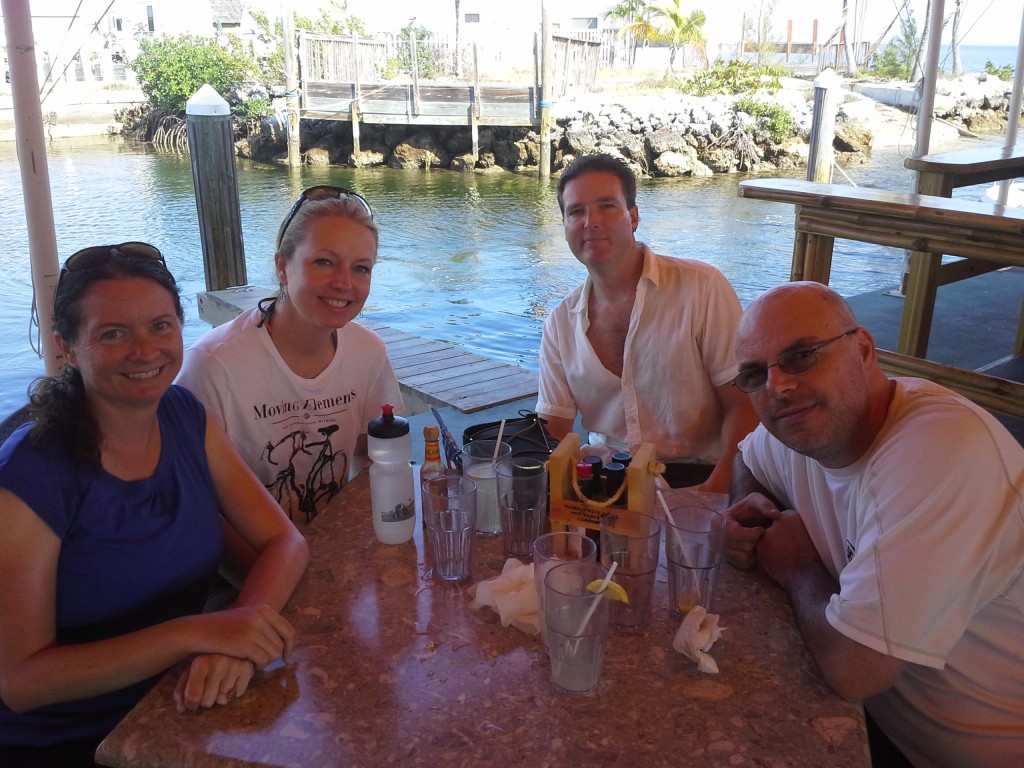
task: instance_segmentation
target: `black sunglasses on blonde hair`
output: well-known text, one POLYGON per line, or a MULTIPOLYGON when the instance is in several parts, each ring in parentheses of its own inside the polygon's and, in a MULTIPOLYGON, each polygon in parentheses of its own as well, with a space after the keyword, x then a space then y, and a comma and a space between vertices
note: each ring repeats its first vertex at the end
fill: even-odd
POLYGON ((61 285, 67 273, 72 272, 84 271, 101 267, 115 259, 147 261, 158 262, 166 273, 170 275, 164 257, 156 247, 144 242, 135 241, 114 245, 92 246, 79 250, 66 259, 60 273, 55 294, 59 294, 61 285))
POLYGON ((317 185, 304 190, 294 204, 285 218, 280 228, 277 239, 277 246, 280 246, 288 227, 305 201, 317 201, 331 199, 340 199, 348 197, 357 201, 364 209, 369 217, 373 220, 373 213, 367 200, 357 193, 344 188, 326 185, 317 185))

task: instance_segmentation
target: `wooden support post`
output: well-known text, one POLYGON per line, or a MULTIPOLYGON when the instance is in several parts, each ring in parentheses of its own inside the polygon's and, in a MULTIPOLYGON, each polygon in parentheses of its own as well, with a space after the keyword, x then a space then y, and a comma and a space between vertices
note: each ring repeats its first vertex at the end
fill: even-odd
POLYGON ((352 54, 352 67, 354 78, 354 97, 350 103, 350 114, 353 145, 353 159, 361 152, 360 141, 360 132, 359 117, 361 109, 361 73, 359 63, 359 39, 357 35, 353 35, 353 41, 350 49, 352 54))
POLYGON ((360 154, 361 150, 360 143, 360 116, 358 102, 354 99, 350 105, 353 147, 353 158, 360 154))
POLYGON ((554 71, 554 52, 552 48, 552 26, 549 12, 542 0, 541 63, 542 74, 540 112, 540 163, 539 174, 541 178, 549 178, 552 166, 551 151, 551 137, 552 109, 555 98, 554 71))
POLYGON ((814 95, 807 178, 810 182, 831 183, 834 157, 835 116, 840 88, 839 76, 832 70, 827 68, 814 82, 814 95))
POLYGON ((475 41, 472 48, 473 52, 473 70, 474 84, 472 92, 473 96, 471 106, 471 126, 472 148, 474 166, 479 160, 479 128, 480 106, 480 91, 478 57, 478 47, 475 41))
POLYGON ((417 40, 415 32, 410 32, 411 59, 412 75, 412 115, 419 115, 420 111, 419 77, 417 49, 417 40))
POLYGON ((205 84, 188 100, 186 108, 186 126, 196 198, 207 291, 213 291, 246 284, 247 280, 241 225, 230 111, 228 104, 210 85, 205 84))
POLYGON ((787 24, 786 58, 787 63, 788 62, 792 54, 793 21, 788 19, 787 24))
POLYGON ((295 46, 295 35, 294 16, 290 3, 286 2, 283 7, 283 27, 284 45, 283 49, 286 83, 287 144, 288 166, 297 168, 301 163, 300 124, 297 69, 295 46))

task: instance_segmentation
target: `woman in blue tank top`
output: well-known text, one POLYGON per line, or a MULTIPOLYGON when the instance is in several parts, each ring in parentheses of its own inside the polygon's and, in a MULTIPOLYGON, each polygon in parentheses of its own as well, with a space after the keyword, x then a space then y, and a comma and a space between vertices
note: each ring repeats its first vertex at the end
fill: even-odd
POLYGON ((181 365, 183 313, 177 286, 156 247, 137 242, 83 249, 64 262, 54 299, 54 333, 66 364, 60 375, 35 381, 30 396, 33 422, 20 427, 0 448, 0 692, 0 765, 92 765, 96 745, 167 668, 189 658, 174 694, 178 711, 221 705, 244 693, 256 669, 290 652, 294 630, 279 614, 304 570, 309 555, 304 540, 234 451, 222 430, 188 391, 171 384, 181 365), (200 613, 223 552, 222 515, 256 554, 233 607, 216 613, 200 613))

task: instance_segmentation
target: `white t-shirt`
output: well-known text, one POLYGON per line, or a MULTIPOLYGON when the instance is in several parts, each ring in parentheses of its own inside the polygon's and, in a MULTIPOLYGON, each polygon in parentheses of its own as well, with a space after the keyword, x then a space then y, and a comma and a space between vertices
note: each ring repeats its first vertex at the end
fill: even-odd
POLYGON ((718 269, 701 262, 658 255, 643 245, 644 262, 625 344, 622 378, 605 369, 587 338, 590 278, 568 295, 546 320, 541 343, 538 412, 574 420, 579 410, 585 431, 605 434, 610 447, 635 451, 643 441, 655 444, 658 459, 716 462, 722 450, 721 433, 723 413, 714 388, 731 381, 736 375, 734 339, 742 309, 734 290, 718 269))
POLYGON ((761 426, 740 444, 743 458, 757 480, 781 502, 799 513, 820 556, 841 587, 826 609, 826 618, 838 632, 874 650, 909 662, 891 690, 864 702, 871 715, 916 766, 1022 768, 1024 760, 1024 450, 989 413, 950 391, 924 379, 900 378, 884 426, 866 455, 849 467, 830 470, 782 445, 761 426))
POLYGON ((357 438, 366 432, 368 422, 381 415, 381 404, 392 403, 399 411, 404 403, 382 340, 373 332, 353 322, 337 330, 337 349, 333 360, 317 378, 305 379, 294 373, 281 358, 265 327, 257 327, 261 314, 255 308, 206 333, 187 353, 177 382, 190 389, 222 424, 248 464, 297 525, 309 522, 366 462, 365 456, 356 456, 357 438))

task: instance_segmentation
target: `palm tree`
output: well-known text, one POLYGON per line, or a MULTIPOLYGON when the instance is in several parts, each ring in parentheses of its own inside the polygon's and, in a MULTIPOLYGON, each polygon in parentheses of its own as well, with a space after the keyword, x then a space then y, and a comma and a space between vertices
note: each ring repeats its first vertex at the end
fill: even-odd
POLYGON ((626 28, 640 39, 667 43, 670 47, 669 72, 674 73, 674 66, 677 52, 683 45, 692 44, 697 47, 701 55, 703 65, 707 66, 706 39, 702 28, 707 18, 702 10, 695 10, 687 15, 682 8, 682 0, 654 0, 646 5, 647 15, 645 19, 631 23, 626 28))
POLYGON ((636 51, 641 40, 636 34, 630 31, 630 27, 636 23, 644 21, 647 8, 646 0, 621 0, 618 5, 612 7, 603 14, 605 20, 621 23, 621 33, 629 35, 628 43, 629 59, 629 67, 635 67, 636 51))

